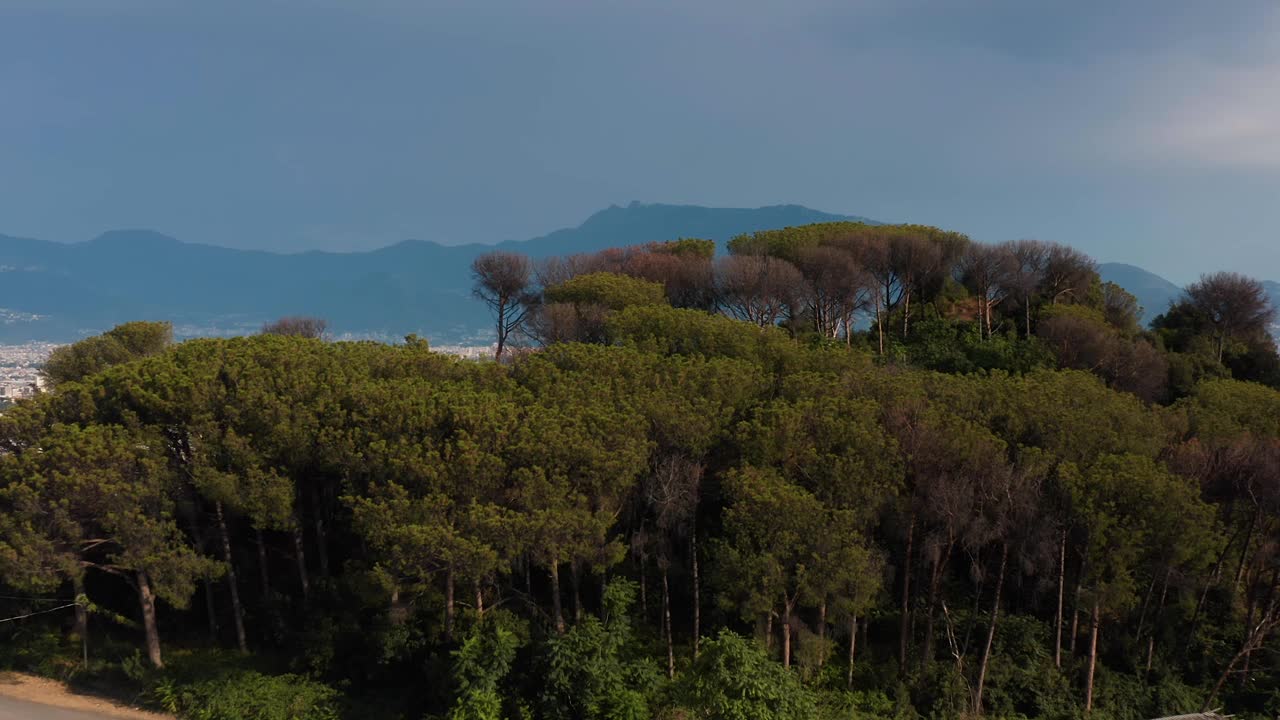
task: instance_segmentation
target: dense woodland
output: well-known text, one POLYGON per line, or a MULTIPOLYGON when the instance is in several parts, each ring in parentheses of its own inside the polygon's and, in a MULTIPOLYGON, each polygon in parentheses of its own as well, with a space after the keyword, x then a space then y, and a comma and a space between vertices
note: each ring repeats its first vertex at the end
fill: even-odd
POLYGON ((45 369, 54 391, 6 410, 0 425, 0 664, 122 689, 149 704, 195 718, 720 718, 1144 718, 1221 707, 1242 717, 1275 717, 1280 701, 1280 364, 1268 328, 1275 315, 1258 283, 1234 274, 1207 275, 1148 325, 1131 294, 1099 280, 1093 260, 1068 247, 1031 241, 986 246, 938 228, 831 223, 738 236, 718 259, 713 242, 687 239, 540 262, 496 252, 475 261, 476 293, 493 309, 497 362, 469 362, 434 353, 416 336, 396 345, 326 341, 323 321, 289 318, 252 337, 172 342, 168 325, 135 322, 57 351, 45 369))

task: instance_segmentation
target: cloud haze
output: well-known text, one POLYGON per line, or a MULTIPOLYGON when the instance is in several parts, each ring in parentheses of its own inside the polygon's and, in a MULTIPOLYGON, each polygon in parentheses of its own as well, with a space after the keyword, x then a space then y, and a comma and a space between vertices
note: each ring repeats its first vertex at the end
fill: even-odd
POLYGON ((0 232, 76 241, 113 227, 152 227, 192 241, 280 249, 372 247, 410 237, 455 242, 525 237, 568 224, 605 205, 637 200, 743 206, 795 202, 831 211, 944 225, 986 240, 1036 236, 1076 244, 1104 260, 1137 262, 1181 281, 1218 266, 1280 278, 1274 228, 1280 225, 1280 26, 1273 3, 907 2, 525 2, 293 1, 178 4, 133 0, 0 0, 0 232))

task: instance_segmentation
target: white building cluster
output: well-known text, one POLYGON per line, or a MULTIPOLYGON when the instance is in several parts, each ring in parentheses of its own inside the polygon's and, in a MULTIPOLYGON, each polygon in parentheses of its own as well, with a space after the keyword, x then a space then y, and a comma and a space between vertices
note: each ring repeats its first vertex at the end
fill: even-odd
POLYGON ((9 401, 31 396, 44 389, 44 380, 39 371, 57 344, 42 342, 33 342, 19 345, 0 345, 0 401, 9 401))

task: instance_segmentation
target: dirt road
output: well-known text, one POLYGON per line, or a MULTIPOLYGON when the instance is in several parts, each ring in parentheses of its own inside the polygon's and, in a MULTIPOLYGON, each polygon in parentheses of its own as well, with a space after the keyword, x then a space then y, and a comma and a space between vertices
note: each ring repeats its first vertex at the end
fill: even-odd
POLYGON ((167 716, 141 711, 103 699, 75 693, 62 684, 51 680, 22 674, 0 672, 0 720, 173 720, 167 716))

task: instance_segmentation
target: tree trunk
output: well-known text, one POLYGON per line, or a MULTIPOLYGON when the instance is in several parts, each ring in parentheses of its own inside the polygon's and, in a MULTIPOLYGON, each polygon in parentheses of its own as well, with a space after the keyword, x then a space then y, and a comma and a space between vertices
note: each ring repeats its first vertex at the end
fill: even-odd
POLYGON ((1154 647, 1155 633, 1163 613, 1166 599, 1171 568, 1167 568, 1164 577, 1160 597, 1152 623, 1152 628, 1148 635, 1148 643, 1145 667, 1145 673, 1149 674, 1151 669, 1153 659, 1154 647))
POLYGON ((790 668, 791 662, 792 630, 791 622, 792 608, 792 602, 789 600, 784 600, 784 611, 782 619, 783 643, 783 662, 784 668, 790 668))
POLYGON ((693 654, 695 661, 698 657, 700 648, 700 626, 701 622, 700 611, 700 580, 696 525, 691 534, 691 547, 693 606, 693 654))
POLYGON ((507 303, 501 299, 497 305, 497 316, 496 323, 497 337, 495 357, 495 361, 500 361, 504 350, 506 335, 506 309, 507 303))
POLYGON ((922 654, 920 661, 921 669, 927 668, 932 661, 934 652, 933 643, 934 624, 939 587, 942 570, 941 555, 939 559, 935 559, 930 574, 926 618, 926 629, 922 654))
POLYGON ((849 628, 850 634, 848 648, 847 689, 852 691, 853 682, 857 632, 858 628, 858 623, 857 616, 853 615, 850 619, 850 624, 849 628))
POLYGON ((238 589, 238 583, 232 556, 229 532, 225 520, 223 504, 215 501, 215 516, 219 533, 224 559, 227 565, 227 581, 232 605, 234 625, 236 633, 238 648, 241 653, 248 653, 247 642, 244 624, 244 613, 238 589))
POLYGON ((665 565, 662 569, 662 595, 664 626, 664 631, 667 649, 668 671, 669 678, 674 679, 674 646, 672 634, 672 627, 669 592, 668 575, 668 571, 665 565))
POLYGON ((582 614, 582 605, 580 591, 580 569, 578 561, 571 562, 571 580, 572 596, 574 607, 574 613, 575 623, 581 622, 582 614))
POLYGON ((483 588, 482 582, 476 580, 475 587, 475 597, 477 620, 482 619, 485 611, 483 588))
POLYGON ((455 604, 455 576, 453 567, 451 566, 447 569, 445 581, 445 619, 444 638, 446 642, 451 642, 454 636, 455 618, 456 609, 455 604))
POLYGON ((826 638, 827 620, 827 601, 825 597, 821 600, 819 607, 818 634, 820 651, 817 663, 818 670, 820 671, 825 663, 826 653, 826 646, 825 642, 826 638))
POLYGON ((1061 668, 1061 658, 1063 623, 1063 608, 1065 584, 1065 569, 1066 547, 1068 533, 1064 528, 1060 545, 1058 573, 1055 637, 1055 648, 1054 655, 1056 668, 1061 668))
POLYGON ((147 574, 143 571, 137 571, 136 576, 136 583, 142 616, 146 649, 148 657, 153 667, 158 669, 163 668, 163 663, 156 616, 155 599, 147 574))
POLYGON ((324 509, 320 489, 313 487, 311 494, 314 517, 313 521, 316 538, 317 559, 321 577, 328 577, 330 573, 327 534, 324 518, 324 509))
POLYGON ((1234 587, 1237 593, 1240 591, 1240 586, 1242 581, 1249 548, 1256 525, 1259 513, 1256 509, 1252 516, 1244 539, 1238 564, 1234 579, 1234 587))
POLYGON ((565 626, 561 598, 561 593, 559 571, 559 563, 553 560, 549 565, 551 584, 551 589, 553 608, 553 620, 555 629, 558 634, 563 635, 565 631, 565 626))
POLYGON ((207 575, 203 582, 203 593, 205 601, 209 634, 211 644, 215 646, 218 644, 219 634, 219 628, 213 592, 214 584, 207 575))
POLYGON ((264 538, 261 529, 255 528, 254 530, 260 577, 260 583, 264 601, 270 599, 271 595, 270 572, 264 538))
POLYGON ((643 556, 638 559, 639 573, 639 584, 642 612, 642 617, 648 620, 649 605, 647 595, 647 589, 645 560, 643 556))
POLYGON ((304 603, 308 602, 310 585, 307 568, 301 521, 295 514, 291 530, 291 534, 294 547, 294 551, 300 582, 300 586, 304 603))
POLYGON ((1097 651, 1097 642, 1099 633, 1100 615, 1100 609, 1096 599, 1092 608, 1091 619, 1090 644, 1086 686, 1085 709, 1086 714, 1091 713, 1093 696, 1097 651))
POLYGON ((771 655, 774 639, 773 634, 773 620, 774 614, 772 610, 766 613, 765 631, 766 643, 766 649, 769 653, 771 655))
POLYGON ((87 599, 82 576, 76 574, 72 579, 75 602, 75 623, 73 632, 81 644, 83 665, 87 668, 88 664, 88 622, 87 599))
POLYGON ((878 355, 884 356, 884 333, 881 301, 878 296, 876 300, 875 310, 878 341, 878 355))
MULTIPOLYGON (((1080 611, 1080 607, 1081 577, 1077 576, 1075 583, 1073 607, 1071 627, 1071 634, 1069 646, 1069 654, 1074 658, 1076 651, 1076 643, 1078 635, 1078 623, 1080 611)), ((1083 562, 1080 571, 1080 576, 1084 574, 1083 562)))
POLYGON ((975 694, 974 709, 975 714, 981 715, 983 711, 983 697, 985 680, 998 622, 1003 584, 1007 565, 1008 553, 1007 544, 1002 544, 1002 551, 996 583, 989 626, 986 640, 980 665, 975 694))
POLYGON ((905 674, 906 670, 909 638, 909 607, 910 577, 912 561, 913 538, 916 520, 913 512, 909 524, 903 566, 903 573, 901 603, 900 636, 899 658, 900 674, 905 674))

